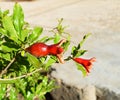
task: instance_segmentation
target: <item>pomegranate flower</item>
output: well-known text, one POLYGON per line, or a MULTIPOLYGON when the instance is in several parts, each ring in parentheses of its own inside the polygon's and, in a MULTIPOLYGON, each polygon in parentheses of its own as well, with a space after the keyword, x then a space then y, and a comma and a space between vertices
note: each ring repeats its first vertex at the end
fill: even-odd
POLYGON ((49 55, 53 55, 56 56, 61 63, 64 63, 64 58, 63 60, 62 55, 64 51, 64 49, 60 46, 65 42, 67 41, 64 39, 62 40, 58 43, 56 44, 48 45, 44 43, 35 43, 29 47, 25 49, 25 50, 36 57, 40 57, 49 55))
POLYGON ((92 63, 96 61, 96 58, 94 57, 90 59, 77 58, 73 58, 74 61, 80 64, 86 69, 87 73, 89 73, 91 68, 92 68, 92 63))

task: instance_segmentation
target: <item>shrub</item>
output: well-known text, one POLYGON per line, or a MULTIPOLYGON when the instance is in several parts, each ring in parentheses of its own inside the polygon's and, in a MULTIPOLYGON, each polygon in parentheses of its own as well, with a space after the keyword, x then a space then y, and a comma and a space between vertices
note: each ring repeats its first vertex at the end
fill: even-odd
POLYGON ((53 28, 51 32, 55 34, 52 36, 40 36, 43 32, 43 28, 38 26, 31 28, 29 24, 24 20, 24 13, 22 8, 17 2, 14 6, 13 13, 11 14, 10 15, 9 10, 4 11, 0 10, 0 100, 16 100, 17 97, 18 99, 18 95, 22 95, 23 96, 25 100, 32 100, 36 97, 37 97, 43 100, 45 99, 45 95, 46 93, 51 91, 55 88, 56 88, 54 81, 49 79, 49 74, 48 76, 51 66, 55 63, 63 63, 67 61, 71 60, 75 61, 77 66, 78 70, 81 70, 84 76, 89 72, 93 60, 85 60, 85 59, 81 61, 77 58, 83 55, 86 51, 87 50, 82 50, 81 47, 86 39, 89 35, 90 34, 86 34, 77 46, 72 47, 70 56, 69 56, 64 59, 62 56, 67 50, 70 44, 70 34, 65 32, 65 28, 62 24, 63 19, 58 20, 58 25, 54 28, 53 28), (49 42, 53 44, 49 45, 48 44, 49 42))

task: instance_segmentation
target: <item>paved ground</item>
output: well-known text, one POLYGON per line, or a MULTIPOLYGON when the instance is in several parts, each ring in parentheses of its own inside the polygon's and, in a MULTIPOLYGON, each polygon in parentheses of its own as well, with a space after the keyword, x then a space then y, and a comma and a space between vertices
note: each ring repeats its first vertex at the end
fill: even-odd
MULTIPOLYGON (((86 84, 92 84, 97 85, 103 87, 108 87, 108 88, 117 92, 120 93, 120 77, 119 79, 120 71, 120 0, 36 0, 38 1, 30 2, 21 2, 26 14, 25 16, 27 21, 32 25, 40 25, 44 27, 45 27, 46 31, 50 28, 56 25, 57 19, 60 18, 64 18, 64 23, 65 25, 69 25, 68 31, 71 33, 74 45, 75 44, 77 44, 84 34, 90 32, 93 34, 86 42, 84 45, 84 48, 88 49, 88 53, 85 54, 84 57, 89 58, 94 56, 97 58, 97 62, 95 63, 93 68, 91 72, 87 77, 83 78, 80 71, 77 71, 77 70, 73 62, 69 62, 63 65, 58 65, 54 68, 56 68, 56 72, 52 72, 54 73, 52 75, 63 80, 65 82, 69 84, 75 85, 78 87, 80 87, 86 84)), ((0 8, 7 9, 11 9, 13 5, 13 3, 0 2, 0 8)))

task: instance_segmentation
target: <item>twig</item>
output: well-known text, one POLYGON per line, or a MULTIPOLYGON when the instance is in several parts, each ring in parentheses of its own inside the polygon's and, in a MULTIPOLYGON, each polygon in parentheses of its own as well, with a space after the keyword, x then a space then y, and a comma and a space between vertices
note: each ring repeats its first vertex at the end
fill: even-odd
POLYGON ((3 77, 1 76, 7 72, 7 70, 15 60, 15 56, 11 61, 2 72, 1 71, 0 77, 3 77))
POLYGON ((38 69, 37 69, 34 71, 30 73, 28 73, 25 75, 20 76, 18 77, 7 79, 0 79, 0 83, 10 83, 8 82, 13 83, 14 83, 15 80, 23 78, 31 75, 35 73, 41 71, 41 72, 45 71, 41 68, 40 68, 38 69))

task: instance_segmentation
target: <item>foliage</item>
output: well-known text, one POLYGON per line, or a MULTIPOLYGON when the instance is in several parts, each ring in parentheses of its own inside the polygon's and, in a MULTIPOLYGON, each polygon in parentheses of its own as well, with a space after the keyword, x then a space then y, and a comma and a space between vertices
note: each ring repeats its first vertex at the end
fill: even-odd
MULTIPOLYGON (((57 26, 51 32, 55 33, 54 35, 50 37, 46 36, 44 37, 40 37, 41 33, 42 35, 43 28, 37 26, 33 28, 29 27, 29 25, 24 19, 24 13, 21 6, 17 3, 16 3, 13 10, 13 14, 9 14, 9 10, 4 11, 0 10, 0 100, 16 100, 16 99, 20 93, 21 93, 25 100, 31 100, 35 97, 37 97, 43 100, 45 99, 45 95, 48 91, 49 92, 55 88, 55 85, 54 80, 49 80, 49 76, 48 75, 51 65, 58 62, 57 58, 55 56, 51 55, 43 57, 37 58, 34 56, 30 54, 25 51, 25 48, 36 42, 43 42, 45 43, 51 41, 54 43, 58 43, 58 41, 64 37, 67 41, 62 45, 65 51, 63 52, 67 51, 68 48, 70 44, 70 35, 64 31, 66 27, 62 26, 62 23, 63 19, 60 19, 57 26)), ((88 36, 88 35, 89 34, 85 35, 83 39, 78 45, 79 46, 74 46, 72 49, 71 55, 67 57, 66 61, 68 61, 72 59, 72 57, 77 57, 82 55, 87 51, 85 50, 81 50, 81 47, 88 36)), ((82 71, 79 65, 79 69, 83 72, 84 75, 86 72, 83 68, 82 71)))

